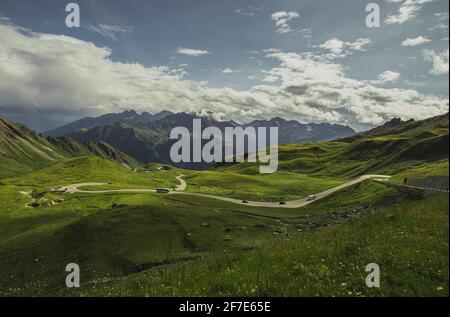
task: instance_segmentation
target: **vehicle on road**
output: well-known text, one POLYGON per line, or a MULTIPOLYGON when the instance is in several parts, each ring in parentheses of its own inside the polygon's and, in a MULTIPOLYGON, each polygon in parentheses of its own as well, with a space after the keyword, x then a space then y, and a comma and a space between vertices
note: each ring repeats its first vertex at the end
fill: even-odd
POLYGON ((243 203, 247 204, 249 202, 246 200, 242 200, 242 204, 243 203))
POLYGON ((280 200, 279 205, 286 205, 286 202, 282 201, 281 202, 280 200))
POLYGON ((158 193, 169 193, 170 191, 170 189, 164 188, 157 188, 156 191, 158 193))
POLYGON ((316 195, 310 195, 307 197, 307 201, 312 201, 317 199, 316 195))

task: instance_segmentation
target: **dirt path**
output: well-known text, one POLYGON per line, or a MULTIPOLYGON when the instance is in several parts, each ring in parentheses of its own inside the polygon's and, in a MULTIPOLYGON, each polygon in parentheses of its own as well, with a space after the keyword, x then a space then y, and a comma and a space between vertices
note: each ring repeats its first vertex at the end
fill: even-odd
MULTIPOLYGON (((391 177, 390 176, 384 175, 364 175, 358 178, 316 194, 315 193, 316 198, 313 200, 308 200, 308 196, 297 200, 287 201, 282 204, 279 202, 264 202, 246 201, 225 197, 201 193, 185 192, 187 185, 187 183, 182 179, 183 175, 180 175, 175 178, 181 183, 175 187, 177 188, 167 193, 173 195, 183 195, 214 199, 237 204, 255 207, 286 208, 298 208, 303 207, 313 202, 326 197, 338 191, 372 178, 379 180, 385 180, 391 177)), ((81 183, 61 187, 56 190, 70 193, 112 193, 116 192, 143 193, 149 192, 156 193, 156 189, 127 189, 105 190, 99 190, 95 191, 89 190, 80 190, 79 187, 94 186, 106 185, 106 183, 81 183)))

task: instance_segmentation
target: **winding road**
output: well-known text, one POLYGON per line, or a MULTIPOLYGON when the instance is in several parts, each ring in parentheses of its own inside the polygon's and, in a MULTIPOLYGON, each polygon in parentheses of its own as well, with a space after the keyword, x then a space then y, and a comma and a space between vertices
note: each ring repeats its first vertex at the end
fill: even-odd
MULTIPOLYGON (((364 175, 358 178, 316 194, 315 193, 316 198, 313 200, 308 200, 308 196, 297 200, 287 201, 282 204, 279 202, 266 202, 246 201, 214 195, 201 193, 189 192, 184 192, 187 186, 186 182, 182 179, 183 175, 180 175, 175 178, 181 183, 174 188, 176 189, 168 192, 169 195, 182 195, 191 196, 214 199, 237 204, 255 207, 284 208, 298 208, 303 207, 313 202, 326 197, 338 191, 357 184, 366 180, 370 179, 385 180, 391 177, 387 175, 364 175)), ((156 193, 157 189, 126 189, 104 190, 81 190, 79 187, 108 185, 105 183, 80 183, 61 187, 58 188, 57 191, 71 193, 122 193, 126 192, 131 193, 156 193)))

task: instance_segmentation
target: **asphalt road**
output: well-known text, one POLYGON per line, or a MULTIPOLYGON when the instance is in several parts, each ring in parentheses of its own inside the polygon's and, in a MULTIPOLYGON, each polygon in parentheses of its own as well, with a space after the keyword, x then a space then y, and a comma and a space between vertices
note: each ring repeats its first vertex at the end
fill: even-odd
POLYGON ((439 193, 449 193, 449 191, 445 189, 436 188, 426 187, 422 187, 409 185, 400 183, 396 183, 390 182, 384 179, 378 179, 375 181, 377 181, 388 186, 399 188, 411 189, 416 190, 427 191, 439 193))
MULTIPOLYGON (((297 200, 287 201, 282 204, 279 202, 265 202, 247 201, 214 195, 200 193, 184 192, 187 186, 186 182, 182 179, 183 175, 180 175, 175 178, 181 183, 176 188, 168 193, 171 195, 178 195, 193 196, 214 199, 237 204, 256 207, 281 208, 298 208, 303 207, 313 202, 326 197, 338 191, 357 184, 363 181, 370 179, 385 180, 391 177, 390 176, 384 175, 364 175, 358 178, 316 194, 315 193, 316 198, 313 200, 308 200, 308 196, 297 200)), ((116 192, 121 193, 127 192, 132 193, 145 193, 147 192, 156 193, 156 189, 127 189, 105 190, 80 190, 79 187, 107 185, 105 183, 80 183, 61 187, 56 190, 60 191, 64 191, 68 193, 112 193, 116 192)))
POLYGON ((313 202, 326 197, 338 191, 354 185, 366 180, 373 178, 380 179, 387 179, 391 176, 383 175, 364 175, 356 179, 337 186, 316 194, 315 193, 316 199, 312 200, 308 200, 308 196, 297 200, 285 201, 284 204, 280 204, 280 202, 260 202, 250 201, 244 202, 241 200, 230 198, 213 195, 199 193, 181 192, 172 192, 169 194, 179 194, 193 196, 216 199, 219 200, 238 204, 256 207, 284 208, 298 208, 303 207, 313 202))

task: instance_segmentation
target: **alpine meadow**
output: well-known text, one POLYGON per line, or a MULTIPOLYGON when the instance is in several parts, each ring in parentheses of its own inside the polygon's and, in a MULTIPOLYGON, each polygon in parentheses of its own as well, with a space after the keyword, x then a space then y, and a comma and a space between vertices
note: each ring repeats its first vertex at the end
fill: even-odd
MULTIPOLYGON (((206 298, 365 297, 449 297, 449 141, 448 64, 448 1, 378 0, 369 5, 357 0, 328 1, 258 0, 78 1, 59 3, 49 0, 4 0, 0 5, 0 297, 178 297, 183 304, 172 306, 179 311, 189 310, 189 297, 206 299, 191 310, 211 314, 217 309, 206 298)), ((251 300, 242 309, 269 311, 269 304, 251 300)))

